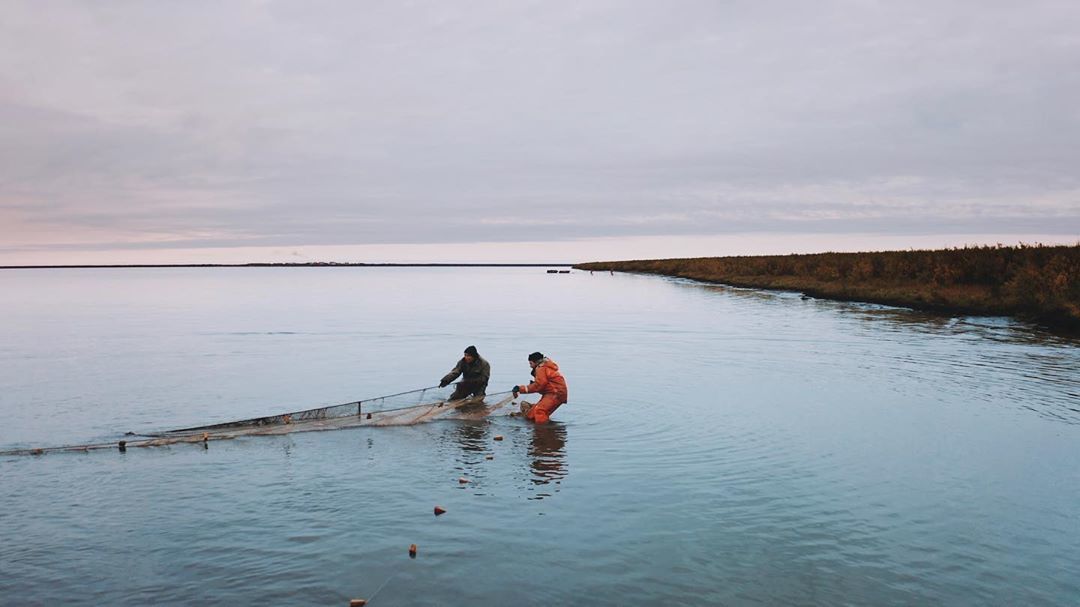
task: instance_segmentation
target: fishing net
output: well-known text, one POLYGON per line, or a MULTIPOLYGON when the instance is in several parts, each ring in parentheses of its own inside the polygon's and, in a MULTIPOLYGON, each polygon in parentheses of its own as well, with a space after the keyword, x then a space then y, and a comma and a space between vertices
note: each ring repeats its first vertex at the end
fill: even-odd
POLYGON ((507 406, 516 400, 510 391, 449 401, 452 388, 429 387, 400 393, 334 405, 253 418, 146 434, 127 433, 133 439, 116 442, 0 451, 0 455, 40 455, 48 452, 69 451, 74 452, 117 448, 161 446, 170 444, 203 442, 255 435, 278 435, 298 432, 319 431, 369 426, 393 426, 410 425, 439 420, 478 420, 489 416, 517 414, 516 408, 507 406))

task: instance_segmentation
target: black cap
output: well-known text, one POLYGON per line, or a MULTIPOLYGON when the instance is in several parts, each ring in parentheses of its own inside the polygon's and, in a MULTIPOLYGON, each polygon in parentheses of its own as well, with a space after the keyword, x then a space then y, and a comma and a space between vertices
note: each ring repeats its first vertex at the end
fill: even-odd
POLYGON ((464 350, 464 354, 468 354, 474 357, 479 357, 478 352, 475 346, 471 345, 464 350))
POLYGON ((534 362, 538 362, 544 359, 544 355, 539 352, 533 352, 528 356, 528 360, 534 362))

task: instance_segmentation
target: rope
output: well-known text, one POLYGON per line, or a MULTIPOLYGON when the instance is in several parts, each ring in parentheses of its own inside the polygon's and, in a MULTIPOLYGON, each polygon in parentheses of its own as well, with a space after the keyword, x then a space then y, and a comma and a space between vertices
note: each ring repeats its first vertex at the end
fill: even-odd
POLYGON ((378 588, 378 589, 367 598, 367 602, 369 603, 386 587, 388 583, 396 577, 401 571, 398 569, 385 580, 378 588))

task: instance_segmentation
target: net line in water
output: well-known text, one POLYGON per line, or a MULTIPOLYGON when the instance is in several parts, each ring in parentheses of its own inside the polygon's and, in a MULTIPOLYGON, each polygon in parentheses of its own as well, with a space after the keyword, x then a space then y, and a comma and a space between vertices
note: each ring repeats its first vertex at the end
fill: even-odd
POLYGON ((489 416, 511 414, 515 409, 507 406, 516 400, 511 391, 449 401, 450 388, 429 387, 410 391, 340 404, 207 425, 183 428, 154 433, 128 433, 124 436, 132 438, 113 442, 19 449, 0 451, 0 456, 19 455, 41 455, 52 452, 85 452, 96 450, 163 446, 181 443, 202 443, 245 436, 290 434, 298 432, 319 431, 370 426, 394 426, 411 425, 439 420, 478 420, 489 416))

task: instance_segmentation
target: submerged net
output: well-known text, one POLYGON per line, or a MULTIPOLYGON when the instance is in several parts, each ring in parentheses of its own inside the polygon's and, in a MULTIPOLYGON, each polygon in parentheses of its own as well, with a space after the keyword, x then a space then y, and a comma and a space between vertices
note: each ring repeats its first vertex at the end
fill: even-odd
POLYGON ((131 437, 146 437, 116 442, 0 451, 0 455, 39 455, 49 452, 75 452, 117 448, 161 446, 180 443, 195 443, 257 435, 278 435, 298 432, 319 431, 368 426, 391 426, 410 425, 438 420, 476 420, 495 415, 506 415, 515 412, 514 407, 507 407, 516 399, 512 393, 504 392, 456 400, 448 400, 451 390, 447 388, 431 387, 341 404, 208 425, 176 429, 157 433, 139 434, 127 433, 131 437))

